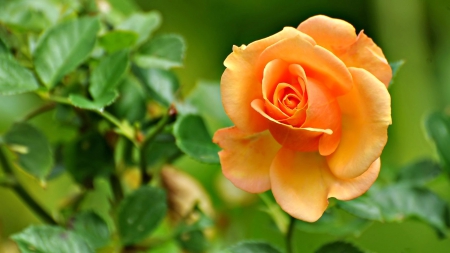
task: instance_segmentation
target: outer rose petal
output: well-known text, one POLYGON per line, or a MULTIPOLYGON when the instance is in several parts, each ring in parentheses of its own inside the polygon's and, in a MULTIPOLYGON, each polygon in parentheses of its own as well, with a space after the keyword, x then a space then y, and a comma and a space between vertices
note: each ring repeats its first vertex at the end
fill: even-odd
POLYGON ((339 199, 348 199, 356 197, 368 190, 378 176, 379 168, 380 163, 378 159, 362 176, 352 179, 344 180, 336 178, 329 170, 326 160, 324 157, 315 152, 297 152, 283 147, 277 154, 272 164, 270 171, 271 185, 272 191, 277 202, 282 208, 285 211, 295 218, 310 222, 314 222, 320 218, 327 207, 329 197, 335 197, 339 199))
POLYGON ((313 78, 319 81, 328 87, 332 92, 336 96, 342 95, 348 92, 352 86, 352 78, 347 68, 343 62, 331 52, 319 46, 311 44, 301 36, 296 36, 284 39, 268 47, 261 54, 257 63, 257 73, 262 72, 265 66, 271 61, 275 59, 280 59, 288 63, 300 65, 305 71, 308 78, 313 78))
POLYGON ((369 167, 380 155, 387 141, 387 129, 391 122, 391 106, 389 94, 384 84, 366 70, 358 68, 348 68, 353 75, 354 87, 350 93, 338 98, 342 114, 342 132, 340 144, 334 153, 327 157, 328 163, 333 174, 341 178, 354 178, 364 173, 369 167))
POLYGON ((372 39, 367 36, 361 31, 356 41, 350 46, 346 49, 335 53, 348 67, 355 67, 362 68, 368 71, 378 78, 382 82, 384 83, 387 88, 391 80, 392 76, 392 70, 385 57, 381 49, 374 43, 372 39))
MULTIPOLYGON (((227 114, 235 125, 240 129, 246 132, 255 133, 267 129, 264 118, 250 107, 250 104, 254 99, 262 97, 262 90, 261 86, 262 76, 256 76, 255 70, 256 62, 261 52, 271 45, 283 39, 295 36, 302 36, 307 43, 315 44, 315 42, 308 36, 293 28, 285 28, 280 32, 272 36, 251 43, 247 46, 233 47, 233 51, 226 59, 224 64, 227 68, 223 74, 221 80, 221 85, 222 103, 227 114)), ((261 71, 260 75, 264 72, 261 71)))
POLYGON ((306 20, 299 25, 297 29, 304 33, 308 34, 310 36, 315 40, 317 44, 331 51, 342 49, 347 47, 352 44, 356 41, 356 35, 355 28, 349 23, 343 20, 331 18, 323 15, 318 15, 310 18, 306 20))
POLYGON ((247 134, 235 127, 231 127, 218 130, 214 135, 213 142, 218 144, 223 150, 219 152, 220 159, 223 173, 234 185, 248 192, 254 193, 258 193, 266 191, 270 189, 270 184, 269 171, 271 163, 277 152, 281 147, 272 137, 268 131, 255 134, 247 134))

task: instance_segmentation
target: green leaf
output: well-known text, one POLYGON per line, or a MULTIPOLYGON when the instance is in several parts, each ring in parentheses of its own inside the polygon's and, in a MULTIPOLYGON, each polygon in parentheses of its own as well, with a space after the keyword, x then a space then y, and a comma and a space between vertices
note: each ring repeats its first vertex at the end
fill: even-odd
POLYGON ((368 220, 355 217, 346 213, 335 208, 331 208, 326 211, 319 220, 313 223, 306 222, 299 220, 296 221, 295 227, 300 230, 310 233, 327 234, 338 236, 343 236, 352 235, 357 236, 361 235, 363 231, 369 227, 373 222, 368 220))
POLYGON ((340 241, 335 242, 329 243, 323 246, 314 253, 363 253, 363 251, 362 251, 353 245, 349 243, 340 241))
POLYGON ((36 128, 26 123, 15 123, 12 127, 6 134, 4 138, 10 149, 17 152, 20 167, 30 174, 42 180, 44 180, 49 173, 53 165, 53 158, 50 144, 45 136, 36 128))
POLYGON ((156 68, 169 69, 175 67, 179 67, 183 66, 183 61, 186 47, 184 40, 181 36, 174 34, 164 34, 166 35, 161 35, 154 38, 142 46, 138 53, 134 59, 137 65, 143 68, 156 68))
POLYGON ((255 242, 249 241, 247 242, 242 242, 223 251, 223 253, 280 253, 282 252, 269 244, 264 242, 255 242))
POLYGON ((195 253, 203 253, 208 248, 209 244, 203 232, 198 230, 193 230, 195 231, 187 231, 178 235, 176 239, 181 248, 185 250, 186 252, 195 253))
POLYGON ((437 111, 427 115, 424 121, 425 128, 428 138, 432 140, 436 147, 437 151, 444 163, 448 174, 450 171, 450 117, 442 112, 437 111))
POLYGON ((144 69, 136 67, 132 69, 136 75, 146 87, 147 87, 151 97, 153 98, 161 104, 167 107, 175 100, 175 93, 179 88, 179 84, 176 76, 170 71, 159 69, 144 69))
POLYGON ((394 81, 394 79, 396 76, 399 70, 405 63, 405 61, 403 60, 399 60, 401 61, 392 62, 391 61, 390 66, 392 70, 392 78, 389 85, 392 85, 394 81))
POLYGON ((118 211, 118 228, 121 239, 124 245, 128 245, 139 242, 148 236, 159 224, 165 216, 167 211, 166 197, 166 193, 161 189, 149 186, 143 186, 129 195, 121 202, 118 211))
POLYGON ((114 169, 113 152, 103 136, 95 132, 91 132, 80 136, 77 139, 67 145, 64 150, 64 156, 65 160, 64 163, 67 170, 77 182, 82 184, 87 183, 92 186, 93 177, 108 176, 114 169))
POLYGON ((104 58, 100 61, 98 66, 92 72, 90 80, 90 85, 89 89, 90 93, 95 100, 102 97, 107 93, 114 91, 128 67, 129 65, 129 59, 128 61, 129 51, 127 50, 123 50, 112 54, 104 58))
POLYGON ((137 39, 137 44, 141 44, 146 41, 153 32, 161 25, 162 19, 161 15, 155 11, 144 13, 136 13, 131 16, 116 28, 119 30, 124 30, 133 31, 139 35, 138 41, 137 39))
POLYGON ((110 239, 110 232, 106 223, 101 217, 92 211, 87 211, 89 212, 84 212, 80 213, 74 218, 73 223, 73 230, 78 234, 84 238, 92 248, 97 249, 105 246, 109 243, 110 239))
POLYGON ((361 197, 354 199, 350 201, 339 201, 338 206, 344 210, 358 217, 370 220, 385 222, 379 206, 370 198, 366 196, 361 196, 361 197))
POLYGON ((208 163, 219 163, 218 153, 220 150, 220 148, 212 142, 212 138, 208 132, 202 118, 197 115, 184 115, 186 116, 179 117, 175 123, 173 132, 176 138, 176 143, 179 148, 185 153, 194 159, 201 162, 208 163))
POLYGON ((0 38, 0 56, 3 57, 8 57, 10 56, 10 52, 8 47, 1 37, 0 38))
POLYGON ((110 91, 106 93, 104 93, 104 94, 93 101, 89 100, 86 98, 79 95, 73 94, 72 93, 69 97, 69 101, 76 107, 78 107, 84 109, 92 110, 103 111, 104 107, 105 107, 111 104, 116 100, 118 96, 118 92, 116 91, 110 91))
POLYGON ((38 89, 38 84, 34 76, 31 71, 22 66, 13 58, 2 55, 0 58, 0 95, 10 95, 32 91, 38 89))
POLYGON ((72 71, 87 58, 95 46, 96 36, 100 28, 100 24, 98 18, 84 17, 82 18, 70 20, 59 24, 49 29, 42 37, 39 41, 34 53, 35 68, 42 81, 48 88, 52 88, 62 77, 72 71))
POLYGON ((186 98, 186 102, 194 106, 196 110, 205 120, 207 124, 214 131, 220 128, 231 126, 234 125, 226 114, 223 107, 222 102, 220 90, 220 86, 219 82, 212 82, 200 81, 186 98), (207 97, 209 99, 204 99, 207 97))
POLYGON ((11 238, 16 242, 23 253, 94 253, 94 251, 82 237, 76 233, 71 231, 67 231, 60 227, 42 225, 40 226, 31 226, 17 234, 12 235, 11 238))
POLYGON ((397 180, 402 182, 406 182, 417 185, 423 185, 430 181, 434 179, 441 174, 442 170, 438 164, 433 161, 429 160, 424 160, 417 162, 404 167, 399 172, 397 180))
POLYGON ((175 137, 171 134, 163 133, 158 135, 157 135, 154 141, 150 143, 146 150, 147 158, 146 159, 148 167, 156 167, 164 165, 168 161, 178 156, 181 152, 177 146, 175 142, 175 137))
POLYGON ((20 32, 25 31, 40 31, 46 28, 51 25, 56 21, 59 11, 57 7, 53 4, 47 1, 19 0, 9 1, 6 4, 2 2, 2 8, 0 8, 0 21, 5 24, 9 27, 20 32))
POLYGON ((147 110, 146 105, 146 101, 143 88, 137 80, 131 76, 127 76, 119 85, 118 88, 120 96, 118 98, 112 106, 116 116, 122 119, 124 118, 133 123, 137 121, 143 120, 146 114, 147 110))
POLYGON ((127 31, 115 30, 116 31, 112 31, 105 34, 99 38, 99 43, 104 49, 110 53, 125 49, 130 48, 135 44, 138 38, 138 34, 135 34, 137 33, 131 31, 127 31))

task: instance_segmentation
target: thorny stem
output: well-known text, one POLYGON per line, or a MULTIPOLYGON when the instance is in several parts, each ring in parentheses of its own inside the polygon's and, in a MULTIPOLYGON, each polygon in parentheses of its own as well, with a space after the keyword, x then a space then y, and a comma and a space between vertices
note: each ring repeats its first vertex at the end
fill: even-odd
POLYGON ((294 253, 293 236, 295 228, 295 224, 296 220, 294 217, 290 217, 290 220, 288 230, 286 236, 286 243, 287 253, 294 253))
POLYGON ((5 174, 9 177, 13 178, 17 183, 8 186, 22 199, 25 204, 47 223, 56 225, 57 223, 37 202, 33 199, 23 187, 16 179, 13 171, 10 162, 4 152, 4 148, 0 146, 0 163, 4 170, 5 174))

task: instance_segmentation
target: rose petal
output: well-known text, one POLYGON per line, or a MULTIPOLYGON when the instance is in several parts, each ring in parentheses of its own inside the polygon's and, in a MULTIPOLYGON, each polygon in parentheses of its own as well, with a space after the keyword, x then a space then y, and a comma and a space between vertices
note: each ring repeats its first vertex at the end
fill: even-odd
POLYGON ((373 41, 373 40, 366 35, 361 31, 355 43, 350 46, 344 51, 335 54, 349 67, 356 67, 365 69, 371 73, 387 86, 388 86, 391 80, 392 76, 392 70, 382 51, 373 41))
POLYGON ((272 137, 268 131, 255 134, 247 134, 243 132, 236 127, 231 127, 218 130, 213 137, 213 142, 218 144, 223 150, 219 152, 220 159, 223 173, 235 186, 251 193, 259 193, 270 189, 270 184, 269 173, 270 165, 276 153, 281 147, 272 137))
POLYGON ((309 36, 291 27, 283 29, 282 31, 272 36, 251 43, 247 46, 233 47, 233 51, 226 59, 224 64, 227 68, 221 78, 221 91, 224 108, 231 121, 240 129, 247 132, 254 133, 267 129, 267 125, 264 124, 265 120, 261 115, 253 110, 250 106, 251 101, 257 98, 262 98, 262 93, 261 84, 263 71, 257 74, 255 70, 256 62, 261 52, 271 45, 283 39, 295 36, 301 36, 311 44, 316 44, 309 36))
POLYGON ((264 101, 259 99, 255 99, 251 104, 252 107, 264 117, 266 118, 269 125, 269 130, 273 137, 279 144, 283 146, 294 150, 307 152, 310 151, 314 151, 318 150, 319 141, 322 134, 332 134, 332 130, 328 129, 304 128, 296 128, 290 125, 288 125, 274 119, 265 113, 264 108, 264 101))
POLYGON ((328 206, 328 197, 335 197, 341 199, 346 199, 353 198, 362 194, 370 187, 377 177, 379 169, 379 163, 378 159, 368 171, 359 177, 352 179, 344 180, 336 178, 329 170, 325 157, 322 156, 315 152, 297 152, 283 147, 277 154, 270 168, 270 176, 272 192, 277 202, 281 207, 285 211, 295 218, 310 222, 313 222, 319 219, 328 206))
POLYGON ((280 82, 284 82, 288 81, 285 76, 289 73, 288 68, 289 64, 279 59, 275 59, 267 64, 264 70, 264 75, 262 81, 262 91, 264 99, 272 99, 277 86, 280 82))
POLYGON ((319 143, 319 151, 321 155, 326 156, 334 152, 338 146, 341 135, 341 114, 339 106, 336 99, 326 87, 310 77, 306 83, 306 87, 308 95, 308 107, 306 111, 306 119, 302 127, 309 127, 323 129, 331 129, 334 133, 330 135, 323 135, 319 143))
POLYGON ((341 178, 353 178, 358 176, 365 172, 370 165, 379 157, 387 141, 387 129, 391 122, 391 113, 390 96, 384 84, 367 71, 363 69, 355 68, 349 68, 354 80, 354 88, 346 95, 338 98, 342 114, 342 132, 340 144, 334 153, 327 157, 328 163, 333 174, 341 178))
POLYGON ((262 72, 266 64, 275 59, 280 59, 286 62, 294 64, 299 64, 306 71, 306 76, 314 78, 327 86, 332 92, 336 96, 342 95, 346 93, 351 89, 352 83, 352 78, 347 68, 341 60, 329 51, 319 46, 315 46, 310 43, 301 36, 296 36, 284 39, 268 47, 261 54, 258 60, 256 72, 262 72))
POLYGON ((312 37, 317 43, 319 45, 331 51, 338 50, 346 47, 350 45, 356 41, 356 35, 355 28, 349 23, 343 20, 339 19, 332 18, 322 15, 318 15, 310 18, 306 20, 299 25, 297 29, 304 33, 305 33, 312 37))

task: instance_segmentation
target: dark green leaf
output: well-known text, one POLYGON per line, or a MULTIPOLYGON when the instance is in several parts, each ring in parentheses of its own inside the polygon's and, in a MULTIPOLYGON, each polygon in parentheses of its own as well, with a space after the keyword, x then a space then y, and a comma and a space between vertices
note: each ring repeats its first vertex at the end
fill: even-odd
POLYGON ((135 44, 138 38, 138 34, 134 32, 128 31, 115 30, 107 33, 100 37, 99 40, 100 45, 106 50, 111 53, 121 50, 125 49, 130 48, 135 44))
POLYGON ((6 57, 4 56, 9 57, 10 54, 8 46, 6 44, 0 36, 0 56, 4 57, 6 57))
POLYGON ((383 222, 384 219, 379 206, 370 198, 366 196, 361 196, 361 197, 354 199, 350 201, 339 201, 338 204, 339 207, 356 216, 359 217, 370 220, 379 221, 383 222))
POLYGON ((220 151, 219 147, 212 142, 212 139, 206 128, 206 127, 201 117, 197 115, 184 115, 186 116, 179 117, 176 122, 173 131, 176 138, 176 143, 179 148, 185 153, 196 160, 206 163, 219 163, 218 151, 220 151))
POLYGON ((229 248, 228 249, 223 251, 223 253, 281 253, 281 251, 280 251, 271 245, 267 243, 263 242, 242 242, 238 244, 229 248))
POLYGON ((149 186, 143 186, 126 197, 121 203, 118 210, 118 228, 121 239, 124 245, 128 245, 139 242, 145 238, 155 229, 165 216, 167 211, 166 194, 162 189, 149 186))
POLYGON ((157 136, 154 141, 150 143, 146 150, 147 157, 146 159, 148 167, 160 166, 166 163, 167 161, 181 153, 181 152, 175 143, 175 137, 171 134, 164 133, 157 136))
POLYGON ((137 39, 137 44, 140 44, 147 40, 152 33, 159 27, 162 21, 161 15, 155 11, 144 13, 136 13, 131 16, 116 28, 119 30, 126 30, 133 31, 139 35, 138 41, 137 39))
POLYGON ((426 116, 424 123, 427 135, 434 143, 439 154, 445 165, 446 165, 447 173, 450 173, 450 117, 440 112, 433 112, 426 116))
POLYGON ((204 252, 208 248, 209 244, 203 232, 199 230, 195 230, 193 231, 187 231, 182 233, 178 235, 176 239, 181 248, 191 253, 200 253, 204 252))
POLYGON ((114 170, 113 152, 103 137, 97 133, 93 132, 82 135, 73 142, 68 144, 65 148, 64 152, 65 162, 65 166, 67 170, 78 183, 87 183, 92 184, 93 177, 100 176, 107 176, 114 170))
POLYGON ((205 120, 208 126, 212 127, 212 130, 216 130, 220 128, 231 126, 233 125, 229 118, 226 114, 223 107, 222 102, 220 90, 220 86, 219 82, 210 82, 200 81, 187 97, 185 101, 194 106, 196 110, 205 120), (207 97, 209 99, 204 99, 207 97))
POLYGON ((109 243, 110 239, 110 232, 106 223, 102 218, 95 213, 91 211, 85 212, 80 213, 74 218, 73 223, 73 230, 78 234, 84 238, 89 244, 92 248, 97 249, 105 246, 109 243))
POLYGON ((440 166, 436 163, 430 160, 423 160, 406 166, 399 172, 397 180, 399 181, 406 182, 418 185, 422 185, 434 179, 439 176, 442 170, 440 166))
POLYGON ((46 137, 36 128, 26 123, 15 123, 5 136, 5 141, 13 151, 16 151, 19 160, 19 164, 25 171, 42 180, 48 175, 53 165, 53 159, 50 145, 46 137))
POLYGON ((372 224, 372 222, 364 219, 358 218, 333 208, 327 210, 317 222, 311 223, 297 220, 295 225, 297 229, 310 233, 328 234, 336 236, 343 236, 350 235, 359 236, 366 229, 372 224))
POLYGON ((185 43, 182 37, 178 35, 172 34, 164 34, 156 37, 150 40, 150 41, 143 45, 135 59, 137 65, 143 68, 156 68, 169 69, 175 67, 181 67, 183 64, 183 60, 185 52, 185 43))
POLYGON ((175 75, 171 72, 166 70, 158 69, 144 69, 136 67, 133 70, 136 75, 148 89, 150 96, 163 105, 167 107, 175 100, 175 92, 179 89, 179 84, 177 79, 175 75))
POLYGON ((392 62, 391 61, 390 66, 392 70, 392 77, 391 81, 389 85, 392 85, 394 81, 394 79, 396 76, 399 70, 405 63, 405 61, 403 60, 399 60, 401 61, 392 62))
POLYGON ((33 226, 29 227, 20 233, 12 235, 11 237, 18 245, 22 253, 94 253, 94 251, 82 237, 76 233, 71 231, 67 231, 60 227, 42 225, 40 226, 33 226))
POLYGON ((89 100, 86 98, 79 95, 73 94, 72 93, 69 97, 69 101, 76 107, 78 107, 84 109, 92 110, 103 111, 104 107, 105 107, 111 104, 116 100, 118 96, 118 92, 116 91, 110 91, 106 93, 104 93, 104 94, 93 101, 89 100))
POLYGON ((323 246, 314 253, 363 253, 363 251, 362 251, 353 245, 349 243, 340 241, 336 241, 338 242, 329 243, 323 246))
POLYGON ((129 55, 128 50, 123 50, 112 54, 102 59, 97 67, 92 72, 90 80, 90 85, 89 89, 90 93, 95 100, 114 90, 124 74, 127 69, 129 65, 128 55, 129 55))
POLYGON ((84 17, 83 18, 70 20, 50 28, 42 37, 39 41, 34 53, 34 58, 36 70, 41 79, 48 88, 52 88, 62 77, 72 71, 87 58, 93 49, 96 41, 96 35, 100 28, 100 24, 98 18, 84 17))
POLYGON ((15 60, 11 57, 9 57, 2 55, 0 58, 0 95, 9 95, 27 92, 35 90, 38 88, 38 84, 34 76, 31 71, 22 66, 15 60))
POLYGON ((112 106, 116 116, 127 119, 131 123, 138 121, 143 120, 147 112, 145 95, 141 85, 136 79, 131 76, 127 76, 119 85, 118 89, 120 95, 116 101, 112 106))

